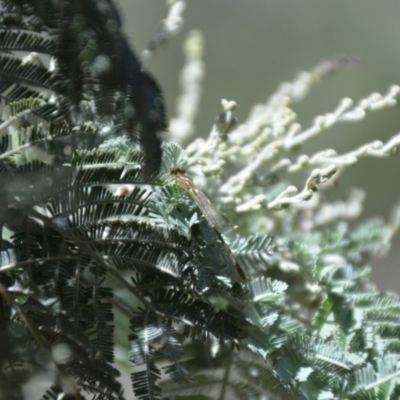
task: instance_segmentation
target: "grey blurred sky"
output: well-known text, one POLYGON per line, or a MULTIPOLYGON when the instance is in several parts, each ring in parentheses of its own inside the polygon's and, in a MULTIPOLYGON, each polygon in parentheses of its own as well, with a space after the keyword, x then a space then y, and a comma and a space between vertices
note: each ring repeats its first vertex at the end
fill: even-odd
MULTIPOLYGON (((151 62, 150 69, 163 88, 170 114, 173 114, 178 88, 178 78, 183 59, 181 48, 182 42, 188 31, 195 29, 201 30, 205 37, 205 59, 207 67, 201 110, 197 120, 197 135, 206 136, 219 110, 218 101, 223 98, 238 101, 238 117, 243 120, 254 103, 264 101, 281 81, 292 79, 296 72, 312 67, 321 60, 331 58, 339 53, 362 56, 363 62, 360 67, 344 70, 315 87, 307 100, 294 108, 299 115, 299 121, 306 127, 317 114, 332 111, 343 97, 350 97, 356 100, 375 91, 382 93, 392 84, 400 84, 400 2, 395 0, 188 0, 184 26, 180 34, 157 52, 151 62)), ((368 191, 365 216, 381 216, 388 218, 391 206, 400 200, 399 172, 400 168, 400 152, 389 159, 379 160, 375 159, 363 160, 344 175, 334 196, 339 198, 345 194, 350 186, 358 186, 368 191)), ((371 115, 361 123, 339 126, 327 132, 303 150, 308 153, 323 148, 332 147, 342 152, 374 139, 385 141, 400 130, 400 107, 371 115)), ((165 0, 119 0, 123 13, 125 29, 136 51, 140 52, 158 29, 160 20, 165 17, 167 9, 165 0)), ((388 289, 398 291, 398 283, 400 276, 400 238, 387 259, 379 259, 374 262, 374 279, 382 290, 388 289)))

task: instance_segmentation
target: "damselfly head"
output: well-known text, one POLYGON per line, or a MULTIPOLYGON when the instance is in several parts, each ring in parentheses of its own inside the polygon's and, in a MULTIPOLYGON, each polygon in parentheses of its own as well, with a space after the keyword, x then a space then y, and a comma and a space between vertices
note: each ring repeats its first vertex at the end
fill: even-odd
POLYGON ((184 174, 187 172, 184 169, 176 167, 171 167, 170 170, 170 174, 173 175, 184 174))

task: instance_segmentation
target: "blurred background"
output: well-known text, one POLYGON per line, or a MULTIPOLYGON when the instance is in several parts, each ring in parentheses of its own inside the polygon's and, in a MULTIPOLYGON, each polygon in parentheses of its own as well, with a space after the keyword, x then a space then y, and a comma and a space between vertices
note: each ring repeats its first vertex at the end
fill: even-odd
MULTIPOLYGON (((396 0, 322 0, 187 0, 188 6, 184 14, 185 19, 182 31, 155 53, 149 67, 163 89, 170 117, 175 114, 175 101, 179 91, 179 73, 183 64, 182 43, 189 31, 199 29, 205 37, 205 51, 206 73, 200 110, 196 123, 196 136, 207 136, 216 116, 220 112, 219 101, 224 98, 238 102, 237 115, 243 122, 253 104, 264 102, 281 82, 291 80, 298 71, 310 69, 322 60, 331 58, 340 53, 361 56, 362 64, 353 68, 346 68, 315 86, 306 101, 294 106, 301 124, 306 128, 317 115, 332 111, 343 97, 351 97, 355 102, 373 92, 385 93, 391 84, 400 84, 400 30, 399 19, 400 3, 396 0)), ((335 193, 335 198, 346 198, 350 187, 360 187, 368 193, 363 218, 377 216, 388 220, 392 206, 400 201, 400 152, 387 159, 363 159, 356 165, 345 172, 335 193)), ((304 148, 305 153, 310 154, 322 148, 333 148, 340 152, 348 151, 364 143, 377 139, 384 142, 400 130, 400 107, 371 114, 361 123, 339 125, 319 136, 304 148)), ((166 0, 119 0, 127 34, 139 54, 154 36, 167 12, 166 0)), ((397 238, 388 256, 373 261, 373 279, 381 290, 399 291, 398 284, 400 276, 400 238, 397 238)))

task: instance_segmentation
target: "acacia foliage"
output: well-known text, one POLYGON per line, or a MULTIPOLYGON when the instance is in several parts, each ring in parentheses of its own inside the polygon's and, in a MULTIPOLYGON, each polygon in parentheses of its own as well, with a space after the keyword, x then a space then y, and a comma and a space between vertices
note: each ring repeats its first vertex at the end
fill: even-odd
MULTIPOLYGON (((0 396, 9 399, 21 399, 25 382, 41 371, 51 376, 51 383, 41 399, 77 398, 110 399, 131 398, 131 393, 118 380, 122 368, 115 361, 115 349, 125 340, 131 371, 132 390, 139 399, 180 398, 213 398, 349 399, 396 399, 399 395, 399 301, 395 295, 378 293, 369 284, 368 258, 383 241, 385 229, 381 221, 368 221, 353 230, 340 219, 306 234, 294 218, 282 228, 275 228, 274 237, 243 232, 229 246, 248 276, 246 283, 238 280, 224 247, 188 194, 168 175, 169 167, 186 168, 185 151, 175 144, 163 145, 163 168, 158 175, 145 174, 144 153, 127 137, 110 138, 104 134, 128 132, 132 122, 119 107, 119 96, 131 96, 136 87, 127 87, 98 72, 93 54, 99 55, 98 40, 79 28, 81 19, 62 14, 63 20, 84 36, 67 37, 75 46, 64 46, 56 30, 43 30, 43 17, 51 18, 53 4, 72 7, 76 2, 28 2, 2 1, 2 29, 0 33, 1 64, 0 187, 1 254, 0 261, 0 396), (19 50, 52 56, 59 68, 50 72, 44 57, 19 58, 19 50), (298 268, 282 268, 290 263, 298 268)), ((94 1, 80 2, 93 7, 94 1)))

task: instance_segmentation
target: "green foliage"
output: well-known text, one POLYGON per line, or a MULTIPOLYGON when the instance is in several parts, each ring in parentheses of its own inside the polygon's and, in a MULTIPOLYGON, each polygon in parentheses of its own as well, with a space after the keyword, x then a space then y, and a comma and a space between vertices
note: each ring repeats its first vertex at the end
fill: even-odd
MULTIPOLYGON (((20 20, 9 10, 14 1, 1 1, 4 13, 0 35, 0 50, 13 52, 0 57, 2 116, 0 131, 0 399, 22 399, 24 384, 39 373, 47 374, 51 381, 40 397, 45 400, 66 398, 127 399, 134 395, 139 399, 397 399, 400 394, 400 303, 397 295, 379 292, 371 285, 368 262, 377 250, 387 245, 388 227, 378 218, 352 226, 345 217, 330 218, 328 223, 318 225, 315 217, 320 208, 305 210, 293 207, 268 216, 274 223, 263 225, 266 207, 237 207, 217 190, 225 181, 213 175, 202 182, 216 208, 225 208, 231 220, 239 225, 231 241, 214 228, 193 199, 194 187, 183 187, 169 168, 185 169, 203 161, 189 146, 187 152, 175 143, 163 144, 162 170, 157 174, 146 173, 148 154, 128 136, 111 136, 128 124, 107 75, 88 68, 96 53, 96 41, 84 42, 79 18, 70 22, 77 31, 80 52, 77 58, 85 68, 81 84, 71 88, 77 78, 63 57, 58 36, 44 35, 41 18, 20 20), (17 58, 16 51, 32 51, 55 57, 65 75, 51 71, 36 59, 17 58), (119 380, 123 368, 115 348, 124 348, 125 362, 129 363, 132 388, 123 388, 119 380), (239 262, 248 279, 239 280, 233 261, 239 262)), ((281 191, 284 173, 266 172, 238 190, 238 199, 248 201, 260 194, 260 180, 265 194, 270 200, 281 191)), ((235 121, 222 118, 227 116, 229 103, 213 133, 225 147, 235 121)), ((314 193, 329 173, 320 173, 309 185, 314 193)), ((230 158, 228 165, 235 172, 248 166, 230 158)), ((279 204, 289 206, 290 196, 279 204)))

